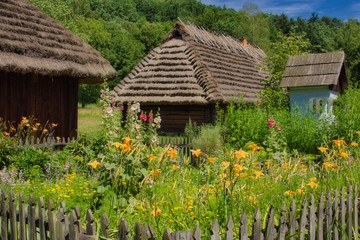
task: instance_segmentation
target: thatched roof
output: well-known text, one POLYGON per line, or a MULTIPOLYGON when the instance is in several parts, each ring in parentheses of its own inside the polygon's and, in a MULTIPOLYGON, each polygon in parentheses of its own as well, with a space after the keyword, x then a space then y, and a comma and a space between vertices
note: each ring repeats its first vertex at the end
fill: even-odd
POLYGON ((280 87, 293 87, 314 86, 333 85, 337 85, 341 72, 345 65, 345 55, 342 51, 340 52, 335 52, 315 54, 306 55, 290 57, 287 64, 283 77, 280 87))
POLYGON ((137 101, 149 104, 204 104, 218 102, 227 102, 232 99, 237 99, 240 93, 245 101, 254 102, 257 98, 256 93, 263 88, 260 81, 266 75, 259 67, 265 56, 262 50, 228 36, 208 32, 194 25, 180 22, 165 36, 163 44, 155 49, 143 59, 121 83, 115 88, 113 93, 117 102, 137 101))
POLYGON ((79 83, 85 83, 102 82, 105 77, 112 79, 116 77, 116 72, 105 58, 98 52, 64 27, 32 5, 28 0, 0 0, 0 71, 27 73, 34 73, 43 75, 58 76, 64 75, 80 79, 79 83))

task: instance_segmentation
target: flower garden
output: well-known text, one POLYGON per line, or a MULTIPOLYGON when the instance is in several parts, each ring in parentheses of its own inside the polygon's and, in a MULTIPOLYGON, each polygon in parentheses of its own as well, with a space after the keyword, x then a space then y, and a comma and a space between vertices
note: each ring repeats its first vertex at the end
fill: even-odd
POLYGON ((24 117, 18 127, 2 121, 0 125, 0 156, 2 168, 0 175, 2 189, 26 195, 34 194, 35 199, 41 196, 46 200, 52 199, 57 207, 63 201, 69 210, 78 206, 85 217, 85 210, 91 209, 98 222, 103 213, 107 214, 114 230, 121 217, 125 217, 131 227, 138 220, 150 224, 159 237, 166 227, 173 231, 191 229, 198 222, 201 228, 209 228, 214 218, 218 219, 220 226, 224 226, 228 215, 233 216, 235 225, 239 222, 240 215, 244 210, 250 218, 256 208, 260 208, 261 212, 266 212, 272 204, 278 222, 280 206, 284 201, 288 207, 292 198, 299 204, 303 197, 311 193, 317 196, 322 192, 360 182, 359 167, 360 140, 359 121, 357 110, 353 104, 360 93, 356 90, 351 89, 338 101, 337 122, 330 122, 280 109, 272 110, 262 104, 246 105, 240 102, 228 105, 226 117, 219 111, 218 121, 213 125, 205 127, 189 126, 187 130, 189 137, 194 138, 190 156, 184 155, 174 146, 158 146, 159 138, 157 131, 161 125, 161 115, 142 112, 140 103, 128 103, 126 115, 123 105, 113 104, 109 90, 105 89, 102 93, 101 101, 103 112, 102 137, 79 136, 78 140, 66 146, 61 150, 31 146, 20 146, 16 143, 21 139, 32 136, 48 137, 56 127, 56 123, 41 126, 35 119, 24 117), (198 141, 198 136, 205 136, 202 141, 198 141), (214 138, 220 141, 214 143, 214 138))

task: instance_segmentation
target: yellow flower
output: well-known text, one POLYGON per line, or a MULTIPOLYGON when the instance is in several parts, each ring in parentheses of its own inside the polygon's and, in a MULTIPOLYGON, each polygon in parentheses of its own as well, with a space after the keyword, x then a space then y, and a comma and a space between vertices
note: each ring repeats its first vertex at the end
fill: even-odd
POLYGON ((334 144, 339 147, 345 143, 345 141, 344 140, 336 139, 338 140, 333 140, 333 144, 334 144))
POLYGON ((325 168, 325 169, 329 168, 333 166, 333 164, 329 162, 324 162, 323 164, 325 168))
POLYGON ((321 152, 322 153, 323 153, 329 149, 325 147, 320 147, 318 148, 321 152))
POLYGON ((298 188, 300 189, 297 189, 296 193, 300 195, 304 193, 304 190, 302 188, 298 188))
POLYGON ((124 144, 129 144, 132 139, 128 137, 123 137, 122 139, 124 144))
POLYGON ((43 129, 43 133, 47 133, 49 131, 47 129, 43 129))
POLYGON ((360 135, 360 131, 355 132, 359 135, 360 135))
POLYGON ((217 159, 218 158, 209 157, 208 160, 210 163, 214 164, 214 163, 217 159))
POLYGON ((258 178, 259 178, 265 174, 261 171, 254 170, 253 173, 257 179, 258 178))
POLYGON ((57 127, 58 125, 59 124, 52 123, 51 126, 53 127, 57 127))
POLYGON ((61 139, 61 137, 57 136, 56 139, 58 141, 62 140, 61 139))
POLYGON ((92 166, 95 170, 100 164, 101 166, 101 163, 96 160, 93 161, 88 163, 88 165, 92 166))
POLYGON ((269 160, 265 162, 265 165, 268 166, 268 167, 272 165, 271 161, 269 160))
POLYGON ((195 150, 191 150, 192 154, 196 156, 196 157, 200 157, 199 156, 202 152, 201 153, 201 149, 197 149, 195 150))
POLYGON ((122 144, 118 142, 114 142, 116 143, 112 143, 111 146, 115 146, 116 149, 121 148, 122 148, 123 144, 122 144))
POLYGON ((349 154, 345 152, 341 152, 340 156, 344 158, 346 158, 350 155, 349 154))
POLYGON ((224 166, 225 169, 230 166, 230 162, 222 162, 222 164, 220 165, 224 166))
POLYGON ((290 196, 293 192, 289 190, 287 191, 286 192, 285 190, 284 195, 290 196))
POLYGON ((32 127, 33 132, 34 131, 37 131, 38 129, 36 127, 32 127))
POLYGON ((311 180, 309 181, 314 182, 318 180, 316 179, 318 178, 314 177, 309 179, 311 180))
POLYGON ((250 144, 252 145, 247 146, 253 150, 251 151, 255 151, 259 149, 260 148, 256 145, 258 144, 250 144))
POLYGON ((148 157, 151 162, 152 160, 157 158, 151 154, 149 155, 147 155, 147 159, 148 157))
POLYGON ((151 213, 151 215, 155 216, 153 217, 161 216, 162 211, 158 208, 154 208, 151 213))
POLYGON ((172 148, 169 148, 167 152, 168 156, 171 158, 177 158, 177 153, 176 149, 172 148))
POLYGON ((5 137, 6 136, 9 136, 9 133, 8 132, 4 132, 5 137))
POLYGON ((28 123, 28 119, 26 117, 22 117, 22 119, 21 123, 25 124, 28 123))
POLYGON ((235 152, 235 156, 238 160, 240 158, 244 158, 249 154, 241 149, 236 151, 235 152))
POLYGON ((319 185, 317 183, 311 182, 306 185, 310 186, 312 188, 316 187, 319 185))
POLYGON ((131 146, 127 144, 123 144, 122 148, 122 152, 125 152, 123 153, 128 152, 131 150, 131 146))
POLYGON ((152 170, 150 171, 151 177, 152 179, 158 176, 161 171, 161 169, 155 169, 157 170, 152 170))
POLYGON ((180 166, 174 165, 172 165, 172 167, 174 171, 180 168, 180 166))
POLYGON ((354 142, 352 142, 351 145, 355 147, 358 146, 358 143, 354 142))
POLYGON ((244 170, 245 170, 249 169, 247 167, 243 167, 243 166, 239 164, 235 164, 234 167, 234 168, 236 172, 240 172, 244 170))

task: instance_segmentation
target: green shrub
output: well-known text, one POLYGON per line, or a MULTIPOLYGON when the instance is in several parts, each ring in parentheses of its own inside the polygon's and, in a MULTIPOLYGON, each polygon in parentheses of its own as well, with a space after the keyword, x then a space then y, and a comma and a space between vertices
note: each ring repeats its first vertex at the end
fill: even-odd
POLYGON ((198 136, 194 137, 191 141, 193 148, 197 149, 201 149, 202 152, 207 154, 210 155, 215 152, 221 150, 223 146, 221 127, 216 125, 215 126, 211 125, 204 125, 200 128, 198 136))

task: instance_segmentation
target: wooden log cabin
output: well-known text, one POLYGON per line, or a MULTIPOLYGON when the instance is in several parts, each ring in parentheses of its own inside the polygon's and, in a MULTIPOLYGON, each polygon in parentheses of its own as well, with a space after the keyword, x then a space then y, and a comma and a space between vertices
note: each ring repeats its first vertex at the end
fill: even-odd
POLYGON ((0 2, 0 117, 5 121, 9 121, 15 124, 19 122, 23 116, 27 117, 31 116, 37 119, 42 124, 49 122, 59 124, 55 129, 54 136, 74 138, 77 134, 77 120, 78 84, 85 83, 102 83, 106 77, 110 79, 116 78, 116 72, 107 61, 94 49, 64 27, 32 5, 28 0, 8 0, 0 2))
POLYGON ((141 104, 141 109, 147 111, 151 110, 156 111, 159 107, 162 119, 161 132, 183 132, 189 118, 198 125, 214 121, 216 102, 225 105, 232 99, 238 99, 239 95, 243 95, 243 100, 250 102, 257 101, 257 93, 263 88, 261 81, 267 74, 260 69, 266 54, 260 49, 247 43, 246 39, 240 40, 220 34, 209 32, 191 23, 178 22, 175 26, 165 37, 161 46, 156 48, 145 57, 118 86, 114 88, 113 94, 117 102, 124 103, 135 100, 141 104))

